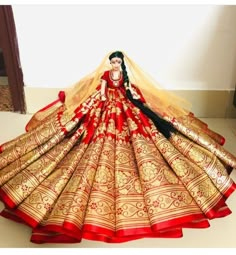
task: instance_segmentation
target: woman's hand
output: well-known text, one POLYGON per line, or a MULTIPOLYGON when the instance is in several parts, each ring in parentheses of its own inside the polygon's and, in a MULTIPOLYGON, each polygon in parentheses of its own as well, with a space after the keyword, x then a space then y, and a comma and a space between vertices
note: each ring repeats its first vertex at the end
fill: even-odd
POLYGON ((140 99, 140 95, 133 89, 132 88, 131 93, 134 99, 140 99))
POLYGON ((106 97, 104 94, 101 94, 101 101, 106 101, 107 98, 106 97))
POLYGON ((129 89, 131 93, 133 98, 136 99, 140 99, 140 96, 136 91, 131 85, 130 83, 126 83, 124 84, 126 89, 129 89))

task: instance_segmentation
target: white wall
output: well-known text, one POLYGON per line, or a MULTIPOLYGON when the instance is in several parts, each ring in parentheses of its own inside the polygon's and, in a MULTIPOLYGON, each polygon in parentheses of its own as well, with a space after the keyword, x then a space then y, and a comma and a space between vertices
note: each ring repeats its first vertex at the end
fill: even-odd
POLYGON ((13 7, 19 44, 21 61, 24 75, 24 80, 26 87, 38 87, 61 88, 69 86, 78 80, 84 75, 94 70, 108 52, 119 49, 124 51, 144 69, 167 89, 222 90, 229 90, 234 89, 236 80, 236 6, 198 5, 104 5, 41 5, 37 6, 15 5, 13 7))

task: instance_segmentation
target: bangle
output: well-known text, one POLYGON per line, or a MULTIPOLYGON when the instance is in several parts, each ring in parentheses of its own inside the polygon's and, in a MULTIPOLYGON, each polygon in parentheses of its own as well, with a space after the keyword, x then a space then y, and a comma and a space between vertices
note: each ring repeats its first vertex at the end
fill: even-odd
POLYGON ((129 89, 127 88, 131 87, 129 85, 129 83, 125 82, 124 84, 125 88, 129 89))

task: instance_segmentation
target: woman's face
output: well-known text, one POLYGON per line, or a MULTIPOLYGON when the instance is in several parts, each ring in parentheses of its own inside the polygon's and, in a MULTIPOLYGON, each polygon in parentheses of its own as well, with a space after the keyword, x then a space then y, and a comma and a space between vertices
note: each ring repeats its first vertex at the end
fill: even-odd
POLYGON ((119 57, 115 57, 111 59, 110 63, 112 67, 112 69, 116 71, 120 70, 120 68, 122 63, 122 59, 118 58, 119 57))

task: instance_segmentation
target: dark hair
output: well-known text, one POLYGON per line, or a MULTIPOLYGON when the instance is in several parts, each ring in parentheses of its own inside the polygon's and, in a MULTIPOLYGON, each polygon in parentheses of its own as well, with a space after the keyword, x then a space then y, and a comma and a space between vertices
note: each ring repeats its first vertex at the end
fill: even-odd
POLYGON ((116 51, 112 53, 111 53, 109 57, 109 60, 111 60, 111 59, 116 57, 122 59, 123 61, 124 57, 124 56, 122 52, 120 51, 116 51))
MULTIPOLYGON (((172 126, 172 124, 161 118, 140 100, 138 99, 134 99, 132 94, 130 90, 127 85, 126 87, 125 85, 126 90, 126 94, 129 100, 144 113, 147 117, 151 119, 156 127, 167 139, 171 137, 171 132, 175 134, 177 130, 172 126)), ((109 57, 109 61, 110 60, 116 57, 121 59, 122 61, 121 67, 122 69, 123 74, 124 84, 127 83, 128 86, 129 80, 129 78, 126 70, 126 66, 124 60, 124 56, 122 52, 120 51, 116 51, 112 53, 111 53, 109 57)))

